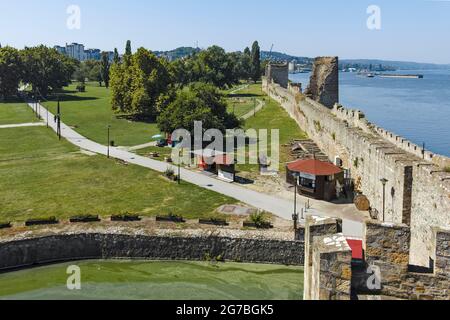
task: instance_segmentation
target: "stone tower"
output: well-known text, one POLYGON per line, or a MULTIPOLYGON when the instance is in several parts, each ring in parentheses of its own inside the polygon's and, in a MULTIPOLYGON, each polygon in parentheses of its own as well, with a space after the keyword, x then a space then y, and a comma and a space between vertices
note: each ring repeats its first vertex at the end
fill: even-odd
POLYGON ((315 59, 309 86, 305 92, 305 95, 331 109, 333 108, 334 104, 339 102, 339 80, 338 57, 319 57, 315 59))

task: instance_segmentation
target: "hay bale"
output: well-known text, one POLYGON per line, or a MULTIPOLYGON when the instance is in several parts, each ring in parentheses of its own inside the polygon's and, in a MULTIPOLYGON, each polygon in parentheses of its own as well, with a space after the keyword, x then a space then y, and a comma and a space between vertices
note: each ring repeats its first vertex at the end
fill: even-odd
POLYGON ((370 209, 370 202, 368 198, 366 196, 362 195, 355 196, 354 203, 356 207, 359 211, 369 211, 370 209))

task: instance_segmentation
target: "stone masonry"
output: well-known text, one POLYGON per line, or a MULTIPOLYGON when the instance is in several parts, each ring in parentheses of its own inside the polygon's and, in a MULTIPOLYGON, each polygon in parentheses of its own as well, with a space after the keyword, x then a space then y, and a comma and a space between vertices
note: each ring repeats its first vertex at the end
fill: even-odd
POLYGON ((432 227, 450 228, 450 174, 440 165, 450 163, 450 159, 423 150, 412 143, 369 122, 361 111, 349 110, 337 104, 331 109, 300 94, 290 91, 263 79, 263 89, 274 99, 279 102, 290 115, 327 156, 333 162, 340 158, 348 177, 353 180, 356 190, 367 196, 371 205, 373 217, 381 221, 399 224, 405 224, 411 228, 411 245, 410 264, 428 268, 430 259, 434 255, 432 227), (380 179, 387 179, 385 190, 385 213, 383 216, 383 186, 380 179))
POLYGON ((363 261, 352 260, 352 251, 342 234, 328 234, 332 229, 327 230, 323 224, 325 220, 330 227, 333 220, 324 218, 320 220, 313 218, 306 220, 305 233, 310 234, 312 230, 316 230, 315 234, 323 233, 313 238, 312 246, 309 238, 305 238, 306 249, 305 254, 305 300, 347 300, 368 297, 372 300, 382 299, 427 300, 450 300, 450 231, 437 228, 432 229, 433 236, 434 258, 431 262, 430 269, 414 267, 409 264, 411 250, 410 245, 411 230, 408 226, 401 224, 390 224, 373 221, 366 222, 365 231, 363 242, 364 257, 363 261), (308 257, 312 253, 312 263, 307 263, 308 257))
POLYGON ((225 260, 252 263, 260 263, 294 265, 302 266, 304 262, 304 246, 303 241, 287 241, 264 239, 229 238, 216 236, 192 237, 178 235, 168 236, 146 236, 123 234, 82 233, 78 234, 64 234, 47 236, 10 241, 0 242, 0 270, 5 271, 17 268, 28 267, 43 264, 67 261, 94 259, 131 258, 155 260, 186 260, 201 261, 208 257, 212 259, 219 257, 225 260))
POLYGON ((279 85, 283 88, 288 88, 289 80, 289 73, 288 64, 286 63, 269 63, 266 68, 266 76, 268 80, 279 85))
POLYGON ((314 254, 314 246, 313 246, 315 237, 318 237, 326 235, 334 235, 342 230, 342 220, 331 218, 324 218, 312 216, 308 216, 305 225, 304 230, 300 227, 301 232, 296 233, 299 234, 304 235, 305 253, 305 268, 304 272, 305 276, 304 281, 304 299, 309 300, 313 299, 313 287, 318 286, 316 277, 319 277, 319 271, 313 268, 314 254))
POLYGON ((319 57, 315 59, 313 67, 311 79, 310 83, 304 94, 316 102, 317 102, 331 109, 335 104, 339 102, 339 71, 338 67, 339 61, 338 57, 319 57))

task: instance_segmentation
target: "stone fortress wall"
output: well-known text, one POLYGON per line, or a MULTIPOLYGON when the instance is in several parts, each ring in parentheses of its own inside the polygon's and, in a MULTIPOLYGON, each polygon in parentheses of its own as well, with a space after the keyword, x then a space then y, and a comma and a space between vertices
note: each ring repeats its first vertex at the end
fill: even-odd
POLYGON ((436 259, 433 263, 432 269, 427 272, 420 270, 411 270, 409 264, 411 249, 409 245, 411 234, 409 226, 398 224, 386 224, 375 221, 368 221, 365 226, 364 243, 364 260, 356 262, 352 260, 352 252, 344 236, 340 233, 334 232, 341 222, 338 218, 308 217, 306 223, 304 232, 311 237, 305 237, 305 300, 395 299, 418 300, 450 300, 450 231, 438 229, 433 229, 433 248, 436 259), (308 256, 312 257, 308 264, 308 256))
MULTIPOLYGON (((432 247, 433 227, 450 228, 450 174, 444 170, 450 159, 427 152, 423 155, 419 147, 404 139, 370 123, 360 111, 346 109, 337 103, 332 108, 328 108, 320 103, 293 90, 286 89, 277 84, 274 79, 267 78, 263 80, 263 89, 274 99, 280 103, 297 123, 333 162, 341 162, 349 177, 354 181, 356 189, 368 197, 374 212, 378 212, 377 220, 407 225, 412 228, 410 264, 428 267, 435 254, 432 247), (380 179, 388 179, 385 189, 385 214, 383 218, 383 186, 380 179)), ((336 88, 336 83, 330 83, 329 79, 335 79, 337 65, 334 59, 316 59, 322 64, 326 61, 332 61, 333 68, 313 68, 318 72, 326 71, 329 75, 314 75, 311 77, 325 81, 307 89, 307 94, 320 102, 320 95, 336 88)))
POLYGON ((234 238, 215 236, 214 235, 201 237, 183 235, 149 236, 126 234, 87 233, 68 233, 57 235, 34 237, 17 240, 0 242, 0 271, 5 271, 34 266, 43 264, 91 259, 113 259, 117 258, 130 259, 203 261, 207 258, 214 259, 218 257, 227 261, 236 261, 250 263, 261 263, 304 266, 304 241, 289 241, 266 239, 234 238))

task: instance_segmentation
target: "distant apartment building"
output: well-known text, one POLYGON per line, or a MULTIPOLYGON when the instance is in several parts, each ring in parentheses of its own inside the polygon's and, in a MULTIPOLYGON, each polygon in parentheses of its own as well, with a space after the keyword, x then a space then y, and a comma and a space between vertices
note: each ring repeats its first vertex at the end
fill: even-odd
MULTIPOLYGON (((85 49, 85 46, 82 44, 76 43, 67 44, 63 47, 57 45, 53 47, 60 53, 68 56, 79 61, 94 60, 99 61, 102 57, 102 51, 99 49, 85 49)), ((114 52, 110 51, 106 52, 107 56, 108 54, 109 61, 113 61, 114 57, 114 52)))

